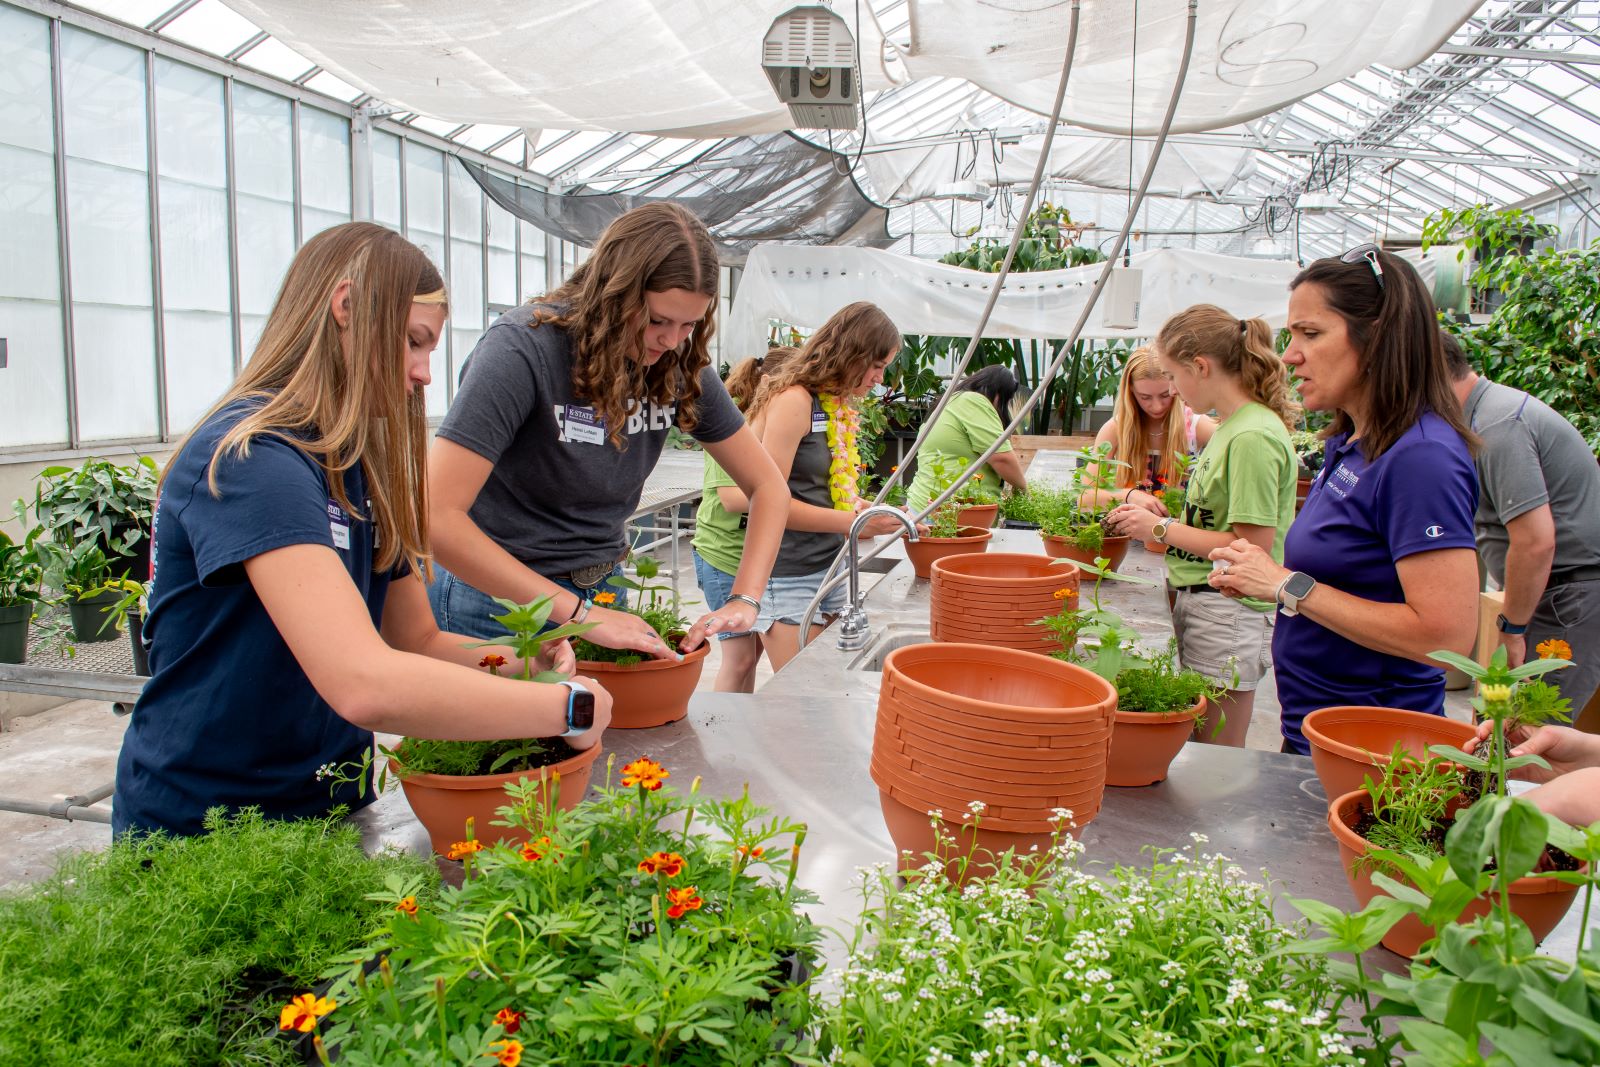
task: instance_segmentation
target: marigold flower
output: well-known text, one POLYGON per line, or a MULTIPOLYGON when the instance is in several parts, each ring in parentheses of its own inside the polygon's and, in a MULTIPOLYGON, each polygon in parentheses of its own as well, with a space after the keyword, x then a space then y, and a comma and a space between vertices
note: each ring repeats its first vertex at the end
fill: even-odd
POLYGON ((280 1016, 280 1029, 302 1032, 309 1032, 315 1029, 319 1019, 332 1011, 338 1005, 330 999, 317 997, 314 993, 306 993, 296 997, 282 1009, 280 1016))
POLYGON ((447 853, 447 858, 453 860, 461 860, 482 850, 484 846, 477 838, 470 839, 453 843, 447 853))
POLYGON ((593 599, 594 603, 600 606, 609 606, 615 603, 617 598, 616 594, 612 592, 602 592, 595 595, 593 599))
POLYGON ((1503 684, 1485 684, 1480 686, 1480 695, 1484 701, 1491 703, 1501 703, 1509 701, 1511 697, 1511 686, 1503 684))
POLYGON ((624 787, 632 787, 638 785, 650 791, 658 790, 670 773, 660 764, 646 757, 641 757, 623 767, 623 778, 622 783, 624 787))
POLYGON ((548 854, 553 854, 554 850, 551 839, 547 834, 538 839, 528 841, 521 850, 522 858, 526 861, 532 862, 540 860, 548 854))
POLYGON ((404 914, 411 918, 415 919, 418 912, 418 906, 415 897, 408 895, 400 900, 396 905, 395 910, 404 914))
POLYGON ((651 875, 659 873, 669 878, 675 877, 683 871, 685 862, 683 857, 676 853, 658 851, 640 861, 637 868, 640 872, 651 875))
POLYGON ((1054 599, 1060 600, 1064 600, 1070 597, 1074 591, 1069 588, 1063 588, 1055 591, 1052 595, 1054 599))
POLYGON ((1573 655, 1571 645, 1566 641, 1559 638, 1551 638, 1539 643, 1536 647, 1536 651, 1540 659, 1556 659, 1571 660, 1573 655))
POLYGON ((689 911, 700 909, 704 902, 698 894, 696 885, 679 889, 669 889, 667 893, 667 899, 669 906, 666 913, 670 919, 679 919, 689 911))
POLYGON ((490 653, 484 656, 479 662, 478 666, 489 669, 492 673, 505 666, 507 662, 506 658, 502 655, 490 653))
POLYGON ((521 1062, 523 1046, 520 1042, 510 1039, 493 1042, 489 1045, 489 1050, 482 1055, 496 1059, 504 1067, 518 1067, 521 1062))
POLYGON ((525 1016, 524 1012, 515 1010, 508 1006, 499 1010, 494 1018, 494 1023, 502 1027, 506 1034, 514 1034, 518 1031, 525 1016))
POLYGON ((753 847, 741 845, 737 847, 737 852, 747 859, 752 860, 761 859, 764 855, 764 847, 758 846, 753 847))

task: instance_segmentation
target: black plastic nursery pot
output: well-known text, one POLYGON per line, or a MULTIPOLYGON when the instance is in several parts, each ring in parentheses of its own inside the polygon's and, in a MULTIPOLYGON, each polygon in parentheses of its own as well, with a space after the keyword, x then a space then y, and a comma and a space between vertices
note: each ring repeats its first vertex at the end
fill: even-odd
POLYGON ((121 601, 124 594, 117 590, 109 590, 93 597, 71 601, 69 605, 69 613, 75 642, 82 644, 115 640, 120 635, 107 611, 121 601))
POLYGON ((1000 525, 1002 529, 1039 530, 1040 524, 1024 520, 1007 518, 1002 518, 1000 525))
POLYGON ((142 639, 142 614, 138 612, 130 612, 127 617, 128 629, 135 675, 148 678, 151 674, 149 656, 142 639))
POLYGON ((31 601, 10 605, 0 605, 0 663, 24 663, 26 659, 28 636, 34 605, 31 601))

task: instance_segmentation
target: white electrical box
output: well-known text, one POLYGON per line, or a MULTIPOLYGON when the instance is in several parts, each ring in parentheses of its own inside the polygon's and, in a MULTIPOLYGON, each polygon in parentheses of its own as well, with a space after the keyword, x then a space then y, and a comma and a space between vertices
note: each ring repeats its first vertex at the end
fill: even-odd
POLYGON ((856 128, 860 89, 855 63, 855 41, 844 19, 828 8, 818 5, 805 5, 789 9, 774 20, 763 41, 762 65, 779 99, 788 107, 795 129, 849 129, 856 128))
POLYGON ((1142 269, 1125 267, 1113 268, 1101 297, 1102 325, 1109 328, 1124 329, 1138 328, 1142 288, 1142 269))

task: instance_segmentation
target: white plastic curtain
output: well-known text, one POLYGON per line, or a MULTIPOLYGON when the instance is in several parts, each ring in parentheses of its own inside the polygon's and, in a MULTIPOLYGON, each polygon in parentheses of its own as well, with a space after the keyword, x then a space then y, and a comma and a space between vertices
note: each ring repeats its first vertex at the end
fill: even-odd
MULTIPOLYGON (((986 302, 993 275, 872 249, 761 244, 750 253, 728 320, 722 327, 723 351, 730 362, 765 350, 769 319, 814 329, 845 304, 862 299, 878 304, 904 333, 968 337, 986 302)), ((1082 334, 1090 338, 1152 337, 1168 317, 1196 303, 1214 303, 1242 318, 1260 316, 1277 328, 1285 323, 1289 282, 1300 269, 1288 261, 1250 259, 1189 250, 1163 249, 1133 254, 1130 265, 1143 271, 1138 326, 1127 330, 1104 325, 1104 298, 1082 334)), ((1099 263, 1071 269, 1010 275, 985 331, 985 337, 1043 338, 1064 336, 1080 312, 1102 267, 1099 263)))
MULTIPOLYGON (((578 2, 383 0, 225 0, 231 8, 330 71, 382 100, 443 120, 704 137, 779 131, 790 125, 759 64, 761 41, 771 22, 797 0, 585 0, 578 2)), ((1220 128, 1269 112, 1371 65, 1410 66, 1428 56, 1478 6, 1477 0, 1207 0, 1200 5, 1198 46, 1179 108, 1175 132, 1220 128)), ((1061 62, 1070 7, 1066 0, 910 0, 912 43, 904 65, 912 77, 960 77, 1023 107, 1047 114, 1061 62)), ((1084 0, 1077 62, 1066 102, 1065 122, 1098 129, 1129 130, 1131 81, 1139 86, 1132 103, 1133 133, 1154 133, 1177 70, 1187 0, 1139 0, 1136 43, 1132 0, 1084 0)), ((859 31, 863 83, 868 90, 888 87, 880 58, 881 34, 862 2, 859 31)), ((855 7, 840 3, 834 7, 856 31, 855 7)))

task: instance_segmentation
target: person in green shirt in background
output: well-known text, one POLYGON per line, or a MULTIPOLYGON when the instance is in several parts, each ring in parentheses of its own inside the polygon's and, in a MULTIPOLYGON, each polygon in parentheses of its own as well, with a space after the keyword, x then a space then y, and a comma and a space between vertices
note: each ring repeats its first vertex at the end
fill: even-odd
MULTIPOLYGON (((726 603, 744 550, 747 515, 730 509, 730 493, 738 495, 737 506, 744 506, 744 499, 732 477, 708 454, 704 460, 703 492, 696 516, 695 531, 692 542, 697 581, 709 605, 726 603)), ((717 634, 721 656, 715 691, 753 693, 756 670, 763 647, 754 632, 717 634)), ((730 371, 724 385, 741 412, 746 411, 761 381, 799 351, 790 347, 773 347, 764 356, 745 359, 730 371)))
MULTIPOLYGON (((1002 435, 1018 385, 1013 373, 1005 366, 991 365, 965 377, 917 451, 917 472, 907 495, 911 510, 919 513, 940 491, 928 460, 937 453, 951 470, 964 459, 968 465, 1002 435)), ((1020 492, 1027 490, 1021 462, 1007 440, 967 485, 986 490, 998 497, 1002 479, 1020 492)))
POLYGON ((1281 564, 1285 534, 1294 516, 1297 466, 1289 435, 1300 409, 1292 397, 1285 367, 1275 352, 1271 327, 1262 319, 1241 320, 1215 305, 1196 305, 1165 322, 1154 344, 1158 361, 1185 403, 1197 411, 1215 410, 1220 422, 1192 470, 1182 516, 1160 517, 1140 505, 1123 505, 1113 510, 1108 520, 1118 533, 1168 544, 1167 571, 1180 663, 1228 688, 1217 704, 1223 724, 1197 727, 1197 739, 1238 747, 1244 746, 1257 686, 1271 663, 1270 650, 1276 605, 1254 600, 1229 598, 1208 584, 1210 552, 1242 538, 1259 546, 1281 564))

